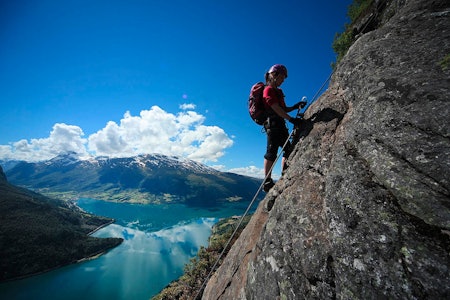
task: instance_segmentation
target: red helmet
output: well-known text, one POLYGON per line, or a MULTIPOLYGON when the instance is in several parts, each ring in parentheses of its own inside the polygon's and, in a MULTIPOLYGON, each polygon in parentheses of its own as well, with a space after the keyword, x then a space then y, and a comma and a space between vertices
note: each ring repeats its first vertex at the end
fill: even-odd
POLYGON ((275 64, 269 69, 268 73, 272 73, 283 74, 285 77, 286 78, 288 77, 287 68, 283 65, 279 64, 275 64))

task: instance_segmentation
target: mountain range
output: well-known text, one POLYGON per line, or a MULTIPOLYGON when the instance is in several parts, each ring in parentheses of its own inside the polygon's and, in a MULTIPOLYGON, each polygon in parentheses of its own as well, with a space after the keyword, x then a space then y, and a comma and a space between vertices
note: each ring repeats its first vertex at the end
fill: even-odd
POLYGON ((7 178, 13 184, 24 187, 48 196, 64 199, 75 199, 85 197, 109 201, 139 203, 183 203, 194 206, 215 206, 231 201, 247 201, 252 199, 260 184, 261 180, 232 173, 222 172, 197 162, 191 160, 161 155, 143 155, 127 158, 117 158, 99 157, 81 160, 73 153, 67 153, 44 162, 18 162, 6 171, 7 178))

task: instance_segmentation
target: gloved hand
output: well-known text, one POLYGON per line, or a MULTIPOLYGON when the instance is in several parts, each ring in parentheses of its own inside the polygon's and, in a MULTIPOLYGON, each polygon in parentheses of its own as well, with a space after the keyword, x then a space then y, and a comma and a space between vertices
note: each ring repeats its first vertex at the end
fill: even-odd
POLYGON ((292 124, 298 126, 296 125, 300 125, 301 121, 301 119, 299 118, 294 118, 290 117, 289 120, 290 124, 291 122, 292 124))
POLYGON ((303 101, 297 102, 299 103, 294 104, 294 107, 298 109, 303 108, 307 105, 307 102, 302 100, 303 101))

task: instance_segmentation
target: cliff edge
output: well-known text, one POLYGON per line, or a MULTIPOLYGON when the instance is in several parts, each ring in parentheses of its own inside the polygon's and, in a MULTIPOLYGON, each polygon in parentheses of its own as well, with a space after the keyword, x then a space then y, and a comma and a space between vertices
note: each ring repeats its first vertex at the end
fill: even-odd
POLYGON ((339 63, 326 92, 307 110, 299 141, 289 160, 289 169, 262 202, 220 267, 211 277, 203 294, 203 299, 450 299, 450 293, 450 95, 450 67, 445 64, 450 52, 450 2, 443 0, 418 0, 396 1, 373 1, 383 4, 384 21, 376 28, 362 34, 339 63), (275 201, 273 207, 267 203, 275 201))

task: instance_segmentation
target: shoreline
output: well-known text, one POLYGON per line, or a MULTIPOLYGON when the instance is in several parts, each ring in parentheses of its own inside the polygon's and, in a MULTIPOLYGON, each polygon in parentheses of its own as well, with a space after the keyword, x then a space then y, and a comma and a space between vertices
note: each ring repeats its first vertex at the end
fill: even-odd
POLYGON ((93 234, 99 230, 105 227, 114 223, 115 223, 116 220, 115 219, 111 219, 110 221, 106 223, 99 226, 86 234, 89 235, 89 236, 93 234))
POLYGON ((113 247, 112 247, 102 250, 95 254, 88 256, 90 257, 85 257, 77 260, 69 264, 69 265, 72 264, 82 263, 83 262, 93 260, 98 258, 106 253, 110 250, 122 244, 123 240, 122 238, 122 242, 117 245, 113 247))

